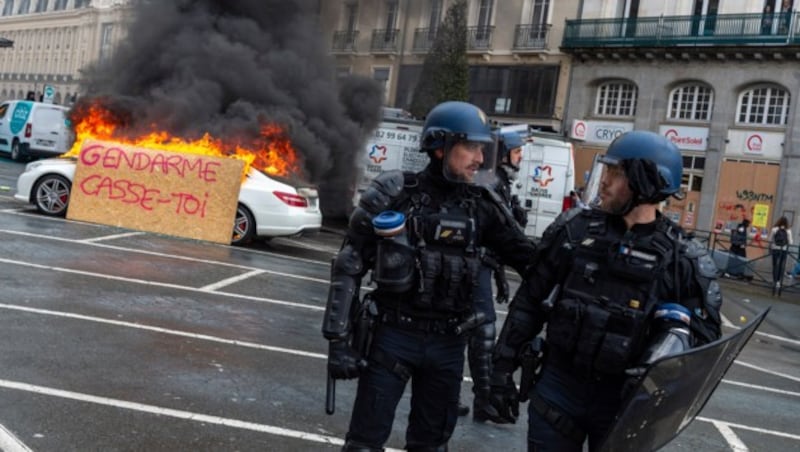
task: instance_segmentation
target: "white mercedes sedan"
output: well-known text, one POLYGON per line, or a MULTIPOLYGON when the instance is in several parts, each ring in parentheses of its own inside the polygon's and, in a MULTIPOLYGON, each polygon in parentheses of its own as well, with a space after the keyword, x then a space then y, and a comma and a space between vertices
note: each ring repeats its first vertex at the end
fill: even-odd
MULTIPOLYGON (((270 176, 251 168, 240 190, 235 220, 232 233, 232 245, 242 245, 250 242, 256 238, 266 238, 303 235, 317 232, 321 229, 322 216, 319 206, 318 190, 311 187, 298 187, 285 180, 270 176)), ((34 205, 43 214, 53 216, 66 216, 76 164, 75 158, 52 158, 32 162, 27 164, 24 172, 18 178, 15 198, 34 205)))

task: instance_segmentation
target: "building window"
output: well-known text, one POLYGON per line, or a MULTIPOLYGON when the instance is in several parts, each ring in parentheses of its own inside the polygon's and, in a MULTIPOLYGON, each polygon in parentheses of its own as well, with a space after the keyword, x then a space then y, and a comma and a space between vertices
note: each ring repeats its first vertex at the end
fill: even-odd
POLYGON ((344 18, 345 30, 350 33, 354 32, 356 28, 357 24, 357 18, 358 10, 357 3, 346 3, 344 6, 344 18))
POLYGON ((390 68, 373 68, 373 79, 379 83, 383 90, 384 94, 384 99, 385 103, 388 103, 389 92, 389 88, 388 83, 390 76, 390 68))
POLYGON ((67 1, 68 0, 55 0, 54 8, 53 8, 55 11, 62 10, 66 9, 67 1))
POLYGON ((550 0, 533 0, 531 20, 531 25, 545 25, 548 23, 549 13, 549 6, 550 0))
POLYGON ((6 0, 4 4, 2 15, 5 16, 9 16, 13 14, 14 0, 6 0))
POLYGON ((110 57, 112 49, 112 45, 113 23, 103 23, 101 29, 100 48, 99 59, 101 62, 106 61, 110 57))
POLYGON ((713 91, 709 87, 702 85, 683 85, 676 88, 671 92, 668 113, 668 118, 672 119, 706 121, 710 121, 712 107, 713 105, 713 91))
POLYGON ((44 12, 46 11, 48 6, 49 0, 37 0, 36 6, 35 8, 35 12, 44 12))
POLYGON ((703 178, 705 163, 705 157, 701 156, 684 155, 682 158, 683 160, 683 170, 681 186, 684 191, 689 191, 700 192, 702 188, 703 178))
POLYGON ((480 0, 479 3, 478 15, 477 24, 480 27, 487 27, 491 25, 493 8, 493 0, 480 0))
POLYGON ((19 8, 18 9, 17 14, 26 14, 29 12, 30 8, 30 0, 21 0, 19 4, 19 8))
POLYGON ((559 70, 559 65, 536 65, 532 66, 471 66, 469 74, 469 101, 485 111, 510 116, 530 116, 544 118, 549 118, 553 116, 554 112, 559 70))
POLYGON ((391 30, 395 29, 397 20, 398 9, 398 5, 397 0, 387 0, 386 3, 386 30, 391 30))
POLYGON ((430 3, 429 29, 429 31, 433 36, 438 28, 441 20, 442 8, 442 0, 431 0, 430 3))
POLYGON ((788 113, 790 101, 790 94, 782 88, 771 86, 761 86, 749 90, 742 93, 739 98, 737 123, 742 124, 765 125, 787 125, 788 113))
POLYGON ((625 116, 627 117, 635 115, 637 96, 637 88, 634 84, 629 82, 616 81, 602 84, 598 88, 595 109, 595 114, 603 116, 625 116))
POLYGON ((86 7, 90 6, 89 5, 89 0, 75 0, 75 4, 74 8, 76 9, 86 7))

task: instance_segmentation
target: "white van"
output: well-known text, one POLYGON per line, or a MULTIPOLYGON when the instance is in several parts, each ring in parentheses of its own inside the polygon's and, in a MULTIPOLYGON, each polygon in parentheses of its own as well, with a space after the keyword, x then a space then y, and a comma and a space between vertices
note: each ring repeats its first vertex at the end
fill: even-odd
POLYGON ((69 108, 61 106, 45 103, 23 100, 13 100, 0 103, 0 152, 6 152, 16 161, 26 160, 30 157, 50 157, 60 155, 68 150, 72 140, 67 115, 69 108))
POLYGON ((527 212, 528 222, 524 232, 527 236, 539 238, 560 213, 571 207, 570 192, 575 189, 574 158, 572 144, 557 137, 543 137, 532 135, 523 147, 523 157, 517 182, 512 185, 512 194, 517 194, 521 205, 527 212))
POLYGON ((410 120, 383 120, 366 143, 365 151, 359 164, 360 176, 354 191, 353 206, 357 205, 360 195, 370 184, 373 179, 383 171, 398 170, 414 172, 422 171, 430 160, 427 154, 419 151, 422 128, 422 122, 410 120))

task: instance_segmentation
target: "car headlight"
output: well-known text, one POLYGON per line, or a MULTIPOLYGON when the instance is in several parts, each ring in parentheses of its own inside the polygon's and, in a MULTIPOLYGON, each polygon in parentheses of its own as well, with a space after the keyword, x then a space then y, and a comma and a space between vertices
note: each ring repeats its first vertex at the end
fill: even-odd
POLYGON ((39 161, 35 161, 27 164, 25 168, 25 172, 31 171, 41 166, 43 162, 39 161))

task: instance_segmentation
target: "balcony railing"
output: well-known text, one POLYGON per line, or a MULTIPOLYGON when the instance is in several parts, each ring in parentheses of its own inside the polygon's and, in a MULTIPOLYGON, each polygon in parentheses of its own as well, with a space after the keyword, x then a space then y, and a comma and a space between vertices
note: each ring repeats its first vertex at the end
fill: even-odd
POLYGON ((548 39, 551 26, 550 24, 520 24, 516 26, 514 42, 514 50, 529 50, 546 49, 548 46, 548 39))
POLYGON ((433 28, 415 28, 414 39, 412 49, 413 52, 424 53, 430 51, 432 48, 435 40, 437 29, 433 28))
POLYGON ((397 53, 398 45, 399 29, 373 29, 370 49, 372 52, 383 53, 397 53))
POLYGON ((359 33, 358 31, 346 31, 335 31, 333 35, 332 50, 335 53, 355 53, 357 49, 356 45, 359 33))
POLYGON ((494 29, 494 26, 476 26, 472 27, 468 27, 468 50, 473 51, 477 51, 490 50, 492 46, 492 37, 494 29))
POLYGON ((780 45, 800 43, 800 23, 798 13, 775 13, 770 15, 760 14, 737 14, 651 17, 579 20, 567 20, 562 44, 564 48, 597 47, 676 46, 744 45, 780 45))

